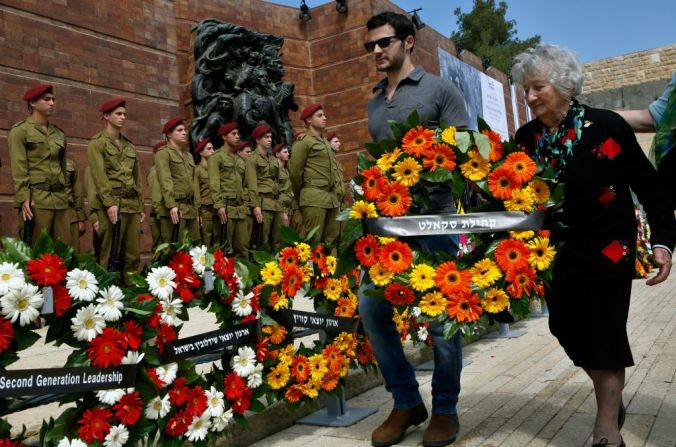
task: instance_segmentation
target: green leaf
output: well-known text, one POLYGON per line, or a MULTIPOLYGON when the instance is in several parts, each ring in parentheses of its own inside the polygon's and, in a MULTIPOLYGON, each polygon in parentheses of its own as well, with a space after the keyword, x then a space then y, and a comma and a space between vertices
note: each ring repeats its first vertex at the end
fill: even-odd
POLYGON ((477 121, 479 132, 481 132, 485 130, 489 130, 490 132, 491 128, 490 127, 483 118, 479 117, 477 117, 477 121))
POLYGON ((354 252, 354 246, 357 241, 352 241, 343 252, 339 257, 335 273, 336 276, 340 276, 346 274, 359 267, 359 263, 354 252))
POLYGON ((142 276, 138 274, 134 273, 128 273, 127 276, 128 280, 134 285, 138 287, 145 288, 149 287, 148 286, 146 279, 142 276))
POLYGON ((461 197, 462 194, 467 184, 465 179, 459 171, 454 170, 452 174, 452 192, 454 197, 461 197))
POLYGON ((467 131, 459 131, 455 133, 456 145, 461 152, 466 154, 471 145, 470 133, 467 131))
POLYGON ((367 169, 374 165, 375 165, 375 161, 367 156, 367 153, 361 152, 359 152, 357 156, 357 167, 358 173, 361 173, 362 171, 367 169))
POLYGON ((453 176, 453 172, 447 170, 443 168, 438 168, 433 171, 425 171, 421 172, 420 177, 422 179, 434 183, 443 183, 447 182, 451 180, 453 176))
POLYGON ((16 239, 7 237, 3 237, 1 240, 4 251, 10 256, 12 261, 17 262, 23 264, 31 259, 30 248, 23 241, 16 239))
POLYGON ((19 351, 24 350, 31 346, 41 338, 41 336, 35 332, 28 330, 24 330, 17 334, 16 340, 17 342, 17 350, 19 351))
POLYGON ((490 138, 486 135, 477 132, 473 132, 474 141, 480 153, 484 159, 488 160, 491 148, 490 142, 490 138))
POLYGON ((76 367, 89 366, 89 360, 87 356, 85 351, 81 350, 75 350, 68 356, 65 367, 76 367))
POLYGON ((41 233, 36 242, 34 250, 33 251, 35 259, 39 257, 45 253, 52 253, 54 247, 53 242, 51 238, 44 228, 41 233))
POLYGON ((450 340, 455 334, 459 329, 458 325, 455 319, 447 321, 446 321, 443 326, 443 335, 445 339, 450 340))
POLYGON ((264 411, 266 407, 258 400, 252 400, 250 406, 250 411, 251 411, 259 413, 264 411))
POLYGON ((411 129, 421 125, 421 120, 418 112, 417 109, 414 109, 404 122, 404 125, 409 129, 411 129))
POLYGON ((125 307, 124 310, 128 312, 133 313, 137 315, 144 316, 152 315, 154 312, 151 310, 145 310, 133 307, 125 307))
POLYGON ((275 260, 274 255, 268 252, 264 251, 252 251, 251 253, 252 257, 258 264, 263 265, 268 262, 274 262, 275 260))
POLYGON ((288 226, 282 225, 280 230, 282 239, 283 242, 290 245, 301 241, 301 239, 297 232, 292 228, 288 226))

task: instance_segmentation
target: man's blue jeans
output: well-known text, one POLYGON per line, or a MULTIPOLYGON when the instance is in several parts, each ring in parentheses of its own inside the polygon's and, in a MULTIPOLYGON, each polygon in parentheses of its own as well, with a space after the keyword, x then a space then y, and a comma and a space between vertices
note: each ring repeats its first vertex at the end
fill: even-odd
MULTIPOLYGON (((394 409, 410 409, 420 404, 422 400, 413 368, 405 357, 399 334, 392 319, 393 309, 390 302, 366 295, 364 291, 374 286, 370 284, 360 287, 358 303, 359 313, 368 336, 385 382, 386 389, 394 396, 394 409)), ((460 391, 460 377, 462 365, 461 335, 459 331, 450 341, 443 338, 443 326, 431 323, 428 330, 432 337, 434 350, 434 369, 432 381, 432 413, 456 415, 458 398, 460 391)), ((422 244, 440 250, 439 240, 435 238, 427 238, 422 244)))

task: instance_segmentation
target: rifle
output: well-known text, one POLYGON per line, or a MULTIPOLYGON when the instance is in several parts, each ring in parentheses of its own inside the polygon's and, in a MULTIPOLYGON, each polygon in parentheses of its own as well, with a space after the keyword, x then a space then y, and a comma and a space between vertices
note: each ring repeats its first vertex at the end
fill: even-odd
POLYGON ((121 224, 120 208, 121 202, 121 198, 118 202, 118 211, 117 220, 112 229, 112 233, 111 250, 108 265, 108 271, 119 271, 120 240, 121 224))
MULTIPOLYGON (((32 244, 32 235, 34 228, 34 222, 32 218, 31 219, 25 220, 23 226, 23 233, 22 237, 23 241, 29 248, 32 244)), ((29 197, 28 202, 30 206, 32 199, 32 190, 31 186, 28 187, 29 193, 29 197)))
POLYGON ((173 224, 172 229, 171 243, 173 244, 178 242, 179 238, 179 234, 180 222, 179 223, 173 224))
MULTIPOLYGON (((227 230, 228 220, 227 218, 225 224, 221 224, 220 229, 220 245, 223 246, 225 245, 227 237, 227 230)), ((228 200, 227 198, 225 204, 226 215, 227 217, 228 205, 228 200)))

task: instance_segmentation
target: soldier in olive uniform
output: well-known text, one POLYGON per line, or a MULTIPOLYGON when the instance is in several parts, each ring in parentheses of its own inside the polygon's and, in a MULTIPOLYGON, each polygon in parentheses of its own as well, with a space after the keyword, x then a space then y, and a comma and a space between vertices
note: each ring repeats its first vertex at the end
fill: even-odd
MULTIPOLYGON (((273 148, 272 152, 275 156, 279 166, 280 178, 280 204, 284 210, 278 212, 278 217, 282 225, 290 226, 290 218, 293 214, 294 209, 298 209, 293 192, 289 176, 288 167, 288 162, 290 154, 287 144, 281 143, 273 148)), ((278 246, 281 241, 281 225, 278 232, 273 232, 273 242, 278 246)))
POLYGON ((215 243, 213 228, 214 214, 213 202, 209 186, 208 161, 214 154, 214 147, 209 138, 206 138, 199 142, 195 149, 195 154, 200 154, 200 163, 196 166, 196 171, 200 194, 199 220, 202 243, 208 247, 215 243))
MULTIPOLYGON (((146 177, 146 181, 151 193, 151 210, 149 223, 151 232, 152 242, 152 248, 153 252, 162 243, 168 243, 169 241, 162 240, 161 236, 159 212, 162 205, 162 197, 155 166, 152 165, 146 177)), ((153 145, 153 154, 166 145, 166 141, 162 141, 153 145)))
POLYGON ((85 169, 84 180, 85 196, 87 197, 88 207, 88 212, 87 216, 92 228, 92 248, 96 262, 100 262, 101 243, 100 230, 100 225, 98 221, 97 213, 102 207, 99 197, 96 191, 95 185, 91 175, 91 170, 88 164, 85 169))
POLYGON ((186 127, 182 118, 174 118, 165 123, 163 131, 169 140, 153 157, 162 198, 162 203, 159 210, 161 239, 165 241, 176 242, 181 240, 186 230, 190 239, 194 241, 199 240, 198 210, 199 198, 199 189, 193 156, 188 150, 188 140, 186 127), (174 235, 179 239, 174 241, 174 235))
POLYGON ((339 165, 336 159, 335 154, 329 143, 322 135, 326 127, 326 117, 320 104, 311 104, 302 111, 301 116, 305 123, 307 130, 305 134, 293 144, 289 164, 290 177, 294 193, 299 202, 303 220, 303 235, 318 226, 314 239, 329 246, 334 246, 340 231, 339 223, 336 218, 340 210, 340 206, 343 196, 342 174, 339 174, 339 165))
POLYGON ((48 121, 54 112, 55 100, 52 85, 42 84, 29 89, 22 97, 28 104, 30 116, 14 125, 9 132, 8 141, 11 163, 11 169, 15 193, 15 205, 19 210, 19 220, 23 238, 34 246, 43 228, 53 240, 61 239, 65 244, 70 244, 70 226, 68 200, 66 189, 66 139, 63 131, 48 121))
MULTIPOLYGON (((253 238, 259 246, 271 241, 272 231, 277 231, 281 223, 277 213, 283 210, 279 201, 279 166, 273 156, 269 154, 272 143, 271 127, 267 125, 259 125, 253 130, 252 135, 256 143, 256 149, 246 161, 245 177, 255 221, 253 232, 253 238)), ((272 241, 271 246, 273 250, 277 247, 272 241)))
POLYGON ((214 226, 214 233, 219 241, 223 243, 226 253, 247 259, 250 239, 250 216, 248 198, 245 194, 244 183, 245 162, 237 154, 237 150, 240 143, 240 137, 236 122, 232 122, 222 125, 218 133, 223 139, 223 145, 208 162, 210 189, 217 216, 214 226), (222 233, 225 241, 220 240, 222 233))
POLYGON ((72 246, 76 253, 80 253, 80 238, 85 232, 85 222, 86 218, 84 210, 84 201, 82 183, 79 178, 77 166, 74 160, 66 157, 66 178, 67 182, 66 189, 68 197, 70 214, 70 237, 72 246))
POLYGON ((126 120, 126 101, 122 97, 104 102, 99 109, 106 124, 106 128, 92 138, 88 146, 88 160, 91 171, 91 175, 101 206, 97 213, 101 238, 101 250, 100 263, 104 266, 124 272, 138 272, 140 268, 140 240, 141 222, 143 218, 143 191, 140 174, 140 164, 135 146, 121 132, 126 120), (113 248, 113 235, 119 230, 119 245, 113 248), (111 256, 117 257, 117 265, 111 265, 111 256), (113 249, 119 251, 114 254, 113 249), (115 229, 116 224, 120 230, 115 229))

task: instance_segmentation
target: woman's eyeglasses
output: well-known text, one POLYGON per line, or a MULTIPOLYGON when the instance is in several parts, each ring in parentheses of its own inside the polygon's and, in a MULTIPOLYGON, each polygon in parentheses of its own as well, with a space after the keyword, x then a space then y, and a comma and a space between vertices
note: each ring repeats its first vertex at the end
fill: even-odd
POLYGON ((364 43, 364 47, 369 54, 374 51, 376 44, 379 48, 384 49, 390 46, 392 39, 400 39, 398 36, 394 35, 393 36, 389 36, 378 39, 374 41, 367 41, 364 43))

